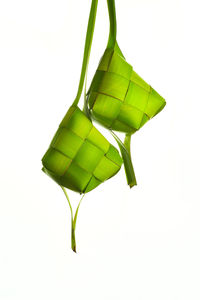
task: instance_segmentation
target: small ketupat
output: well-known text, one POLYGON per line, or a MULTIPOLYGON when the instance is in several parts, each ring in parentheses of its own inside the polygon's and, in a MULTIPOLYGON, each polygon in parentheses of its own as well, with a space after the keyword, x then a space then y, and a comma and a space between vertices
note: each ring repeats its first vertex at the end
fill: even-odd
POLYGON ((104 181, 115 175, 120 169, 122 162, 122 160, 117 149, 107 141, 107 140, 93 125, 83 112, 76 106, 71 106, 62 121, 47 151, 42 159, 43 166, 43 170, 46 173, 60 185, 80 193, 87 193, 95 188, 104 181))

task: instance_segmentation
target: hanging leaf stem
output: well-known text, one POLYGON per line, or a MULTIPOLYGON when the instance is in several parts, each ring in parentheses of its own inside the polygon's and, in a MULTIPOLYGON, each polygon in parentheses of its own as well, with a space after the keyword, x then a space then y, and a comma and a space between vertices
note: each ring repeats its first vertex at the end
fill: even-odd
POLYGON ((77 217, 80 205, 83 198, 85 194, 84 193, 80 200, 78 205, 74 216, 73 217, 73 212, 72 207, 70 202, 69 197, 67 193, 65 188, 62 185, 61 187, 65 195, 70 208, 71 216, 71 248, 76 254, 76 240, 75 233, 77 217))
POLYGON ((87 30, 85 42, 85 46, 84 51, 82 66, 80 78, 78 89, 76 97, 73 103, 73 105, 78 105, 82 93, 85 77, 85 75, 87 71, 87 69, 90 53, 92 42, 95 24, 96 19, 96 15, 98 0, 92 0, 92 1, 89 18, 87 30))
POLYGON ((112 135, 115 139, 119 147, 124 163, 124 167, 126 175, 128 185, 129 185, 131 189, 133 186, 137 185, 137 183, 133 166, 131 157, 130 148, 131 135, 126 135, 124 143, 120 140, 118 136, 111 130, 110 131, 112 135))

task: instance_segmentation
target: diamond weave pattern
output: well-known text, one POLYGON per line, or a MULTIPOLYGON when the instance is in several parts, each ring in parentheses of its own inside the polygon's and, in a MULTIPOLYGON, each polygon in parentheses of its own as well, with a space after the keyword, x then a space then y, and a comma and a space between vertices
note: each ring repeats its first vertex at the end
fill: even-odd
POLYGON ((158 112, 162 110, 166 103, 164 99, 149 85, 133 70, 131 65, 127 63, 125 59, 116 51, 112 49, 106 49, 94 77, 89 90, 88 97, 89 108, 94 119, 95 119, 106 127, 118 131, 133 133, 139 129, 151 118, 155 116, 158 112))
POLYGON ((117 149, 108 142, 104 137, 93 125, 81 110, 76 106, 71 106, 61 123, 49 147, 42 160, 45 171, 51 177, 59 184, 72 190, 82 193, 87 193, 99 185, 99 184, 113 176, 119 171, 122 161, 117 149))

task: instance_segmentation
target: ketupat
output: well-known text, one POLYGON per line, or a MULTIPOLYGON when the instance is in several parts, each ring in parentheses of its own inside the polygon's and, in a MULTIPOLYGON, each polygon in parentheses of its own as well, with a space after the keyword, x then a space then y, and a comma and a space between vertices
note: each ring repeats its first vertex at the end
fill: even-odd
POLYGON ((86 193, 98 186, 100 183, 113 176, 119 171, 122 161, 117 149, 109 143, 97 129, 93 125, 91 121, 87 118, 86 114, 79 109, 77 105, 78 105, 82 92, 86 74, 92 41, 96 15, 98 0, 92 0, 92 2, 87 31, 82 68, 78 90, 76 98, 63 119, 49 147, 42 160, 43 166, 44 166, 43 170, 60 185, 81 193, 86 193))
POLYGON ((52 140, 48 149, 42 159, 43 166, 42 170, 61 186, 65 194, 70 207, 71 215, 71 247, 74 252, 76 252, 76 248, 75 231, 77 215, 80 204, 78 206, 75 214, 73 217, 73 212, 65 187, 74 191, 84 194, 96 188, 99 184, 115 175, 121 169, 122 160, 117 149, 107 141, 107 140, 93 125, 91 121, 84 112, 77 107, 82 93, 90 52, 96 16, 96 13, 98 0, 92 0, 92 2, 88 24, 83 59, 82 68, 77 95, 72 105, 64 117, 57 131, 52 140))
POLYGON ((165 105, 165 100, 132 69, 131 65, 127 63, 117 49, 106 49, 106 50, 101 60, 88 93, 88 101, 92 116, 96 120, 106 127, 112 130, 133 134, 138 130, 150 119, 155 116, 158 112, 162 110, 165 105))
POLYGON ((43 169, 46 173, 60 185, 77 192, 82 193, 86 193, 96 188, 99 184, 113 176, 119 171, 122 161, 117 149, 107 141, 103 135, 97 130, 83 112, 76 106, 71 106, 61 123, 49 147, 42 160, 44 168, 43 169))
POLYGON ((110 33, 107 47, 102 57, 87 94, 87 102, 85 105, 89 105, 89 112, 93 119, 97 121, 105 127, 111 130, 127 133, 124 144, 115 136, 120 147, 124 161, 124 164, 128 183, 131 187, 136 184, 136 181, 130 155, 130 145, 131 135, 141 128, 146 122, 152 118, 163 109, 166 103, 164 99, 132 69, 131 65, 127 63, 116 41, 116 23, 115 0, 107 0, 110 20, 110 33))

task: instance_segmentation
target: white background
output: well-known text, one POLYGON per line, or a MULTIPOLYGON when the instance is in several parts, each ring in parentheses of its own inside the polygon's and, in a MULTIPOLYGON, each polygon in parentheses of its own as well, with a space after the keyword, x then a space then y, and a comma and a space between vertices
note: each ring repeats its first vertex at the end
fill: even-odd
MULTIPOLYGON (((127 60, 141 76, 155 88, 167 101, 165 109, 141 129, 132 139, 132 154, 138 185, 131 190, 127 187, 123 168, 116 176, 85 196, 80 208, 77 224, 77 255, 70 250, 70 212, 62 190, 41 171, 41 159, 61 119, 74 99, 78 86, 90 1, 48 0, 1 0, 0 5, 0 130, 1 137, 0 152, 0 300, 28 300, 60 299, 115 300, 127 299, 142 300, 200 300, 200 201, 200 157, 199 122, 200 100, 199 76, 200 62, 199 29, 200 25, 198 1, 168 0, 116 0, 118 23, 118 42, 127 60)), ((108 19, 106 0, 99 0, 95 33, 89 68, 88 82, 92 78, 100 58, 106 46, 108 34, 108 19)), ((74 208, 78 203, 79 195, 69 192, 74 208)), ((111 141, 115 142, 104 129, 98 127, 111 141)))

